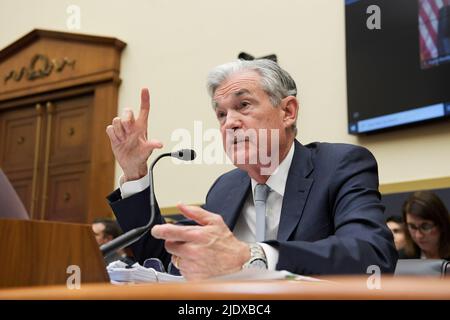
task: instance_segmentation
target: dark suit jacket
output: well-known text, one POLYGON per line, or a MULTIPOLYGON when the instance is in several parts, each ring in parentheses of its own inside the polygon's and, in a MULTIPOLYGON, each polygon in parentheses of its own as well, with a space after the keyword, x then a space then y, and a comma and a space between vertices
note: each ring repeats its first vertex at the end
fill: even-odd
MULTIPOLYGON (((397 256, 392 235, 386 225, 378 187, 378 176, 376 160, 368 150, 362 147, 344 144, 314 143, 304 146, 295 140, 295 150, 287 181, 284 195, 277 239, 266 242, 279 250, 278 270, 286 270, 299 274, 337 274, 366 273, 368 265, 378 265, 382 272, 393 272, 397 261, 397 256)), ((251 190, 251 182, 247 173, 239 169, 235 169, 219 177, 208 192, 204 208, 209 211, 221 214, 229 228, 233 230, 246 198, 251 190)), ((119 189, 108 197, 112 208, 121 226, 124 231, 147 223, 150 211, 148 189, 121 201, 119 189)), ((153 239, 150 233, 133 246, 134 253, 140 262, 149 257, 159 257, 166 265, 171 258, 164 248, 163 241, 153 239)), ((155 223, 164 223, 163 219, 158 211, 155 223)))

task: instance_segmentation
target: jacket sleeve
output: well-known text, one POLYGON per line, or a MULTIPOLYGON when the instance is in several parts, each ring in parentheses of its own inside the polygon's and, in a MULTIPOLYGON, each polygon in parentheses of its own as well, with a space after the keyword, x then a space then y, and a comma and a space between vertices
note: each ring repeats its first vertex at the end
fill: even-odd
MULTIPOLYGON (((110 194, 107 198, 120 226, 124 233, 134 228, 146 225, 150 218, 150 211, 149 188, 146 189, 125 199, 121 199, 121 194, 119 188, 110 194)), ((137 260, 141 265, 148 258, 159 258, 167 268, 170 261, 170 255, 165 249, 163 240, 153 238, 149 232, 141 238, 141 239, 130 246, 137 260)), ((165 223, 164 219, 160 213, 159 207, 156 203, 154 222, 153 225, 165 223)))
POLYGON ((378 174, 376 160, 369 151, 361 147, 352 147, 349 151, 344 153, 338 161, 329 186, 329 202, 330 218, 334 227, 334 233, 326 238, 315 242, 299 241, 271 241, 267 242, 279 250, 278 270, 287 270, 299 274, 345 274, 366 273, 369 266, 378 266, 381 272, 394 272, 398 256, 393 243, 393 236, 386 226, 384 216, 384 207, 380 201, 380 195, 378 191, 378 174))

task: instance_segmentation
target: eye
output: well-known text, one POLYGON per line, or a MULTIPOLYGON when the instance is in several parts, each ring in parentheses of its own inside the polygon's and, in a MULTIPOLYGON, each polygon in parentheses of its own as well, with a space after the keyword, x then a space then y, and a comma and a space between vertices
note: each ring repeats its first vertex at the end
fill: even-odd
POLYGON ((419 227, 423 230, 427 230, 426 231, 430 230, 435 226, 432 224, 426 223, 424 224, 423 224, 419 227))
POLYGON ((247 101, 243 101, 240 103, 240 107, 243 108, 244 108, 250 105, 251 104, 247 101))
POLYGON ((225 116, 226 118, 226 112, 222 111, 218 111, 217 110, 216 115, 219 120, 224 118, 225 116))

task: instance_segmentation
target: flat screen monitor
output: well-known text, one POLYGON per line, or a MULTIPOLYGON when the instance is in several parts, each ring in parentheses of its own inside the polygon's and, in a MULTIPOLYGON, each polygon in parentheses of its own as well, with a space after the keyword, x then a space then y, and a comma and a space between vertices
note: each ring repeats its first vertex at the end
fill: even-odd
POLYGON ((390 128, 406 126, 450 117, 450 0, 347 0, 345 4, 346 24, 346 51, 348 114, 348 133, 353 134, 364 134, 382 131, 390 128))

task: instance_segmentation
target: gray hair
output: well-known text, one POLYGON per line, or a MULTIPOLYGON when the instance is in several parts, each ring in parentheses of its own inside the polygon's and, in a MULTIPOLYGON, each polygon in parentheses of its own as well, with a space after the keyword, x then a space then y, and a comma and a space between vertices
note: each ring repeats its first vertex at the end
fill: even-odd
POLYGON ((297 90, 295 82, 288 72, 283 69, 274 61, 266 59, 257 59, 252 61, 239 60, 217 66, 208 74, 207 81, 207 88, 209 94, 212 98, 216 90, 226 79, 236 72, 245 71, 256 71, 261 77, 261 84, 264 91, 268 94, 273 106, 278 106, 281 102, 282 99, 288 96, 297 96, 297 90))
MULTIPOLYGON (((272 105, 276 107, 280 104, 282 99, 288 96, 297 96, 297 88, 295 82, 288 72, 283 69, 274 61, 266 59, 257 59, 255 60, 239 60, 217 66, 209 72, 207 79, 207 89, 210 96, 213 97, 216 90, 223 82, 233 74, 242 71, 256 71, 261 77, 261 85, 263 89, 268 95, 272 105)), ((294 123, 291 128, 295 136, 297 133, 296 123, 294 123)))

